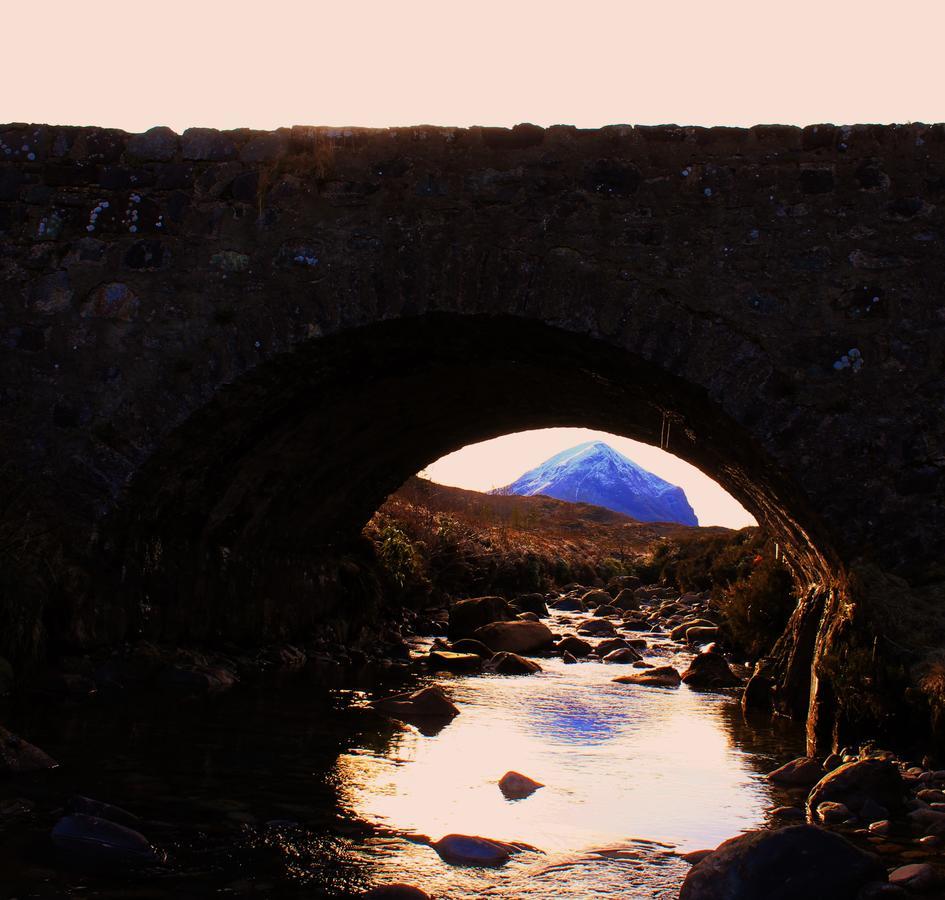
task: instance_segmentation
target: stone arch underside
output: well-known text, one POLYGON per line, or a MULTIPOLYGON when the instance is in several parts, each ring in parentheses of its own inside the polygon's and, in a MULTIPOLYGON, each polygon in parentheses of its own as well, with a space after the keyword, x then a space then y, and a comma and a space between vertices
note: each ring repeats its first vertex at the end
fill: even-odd
MULTIPOLYGON (((698 386, 687 383, 634 353, 578 334, 525 319, 436 313, 387 321, 314 340, 264 364, 225 388, 172 433, 135 476, 104 528, 103 557, 109 590, 145 605, 149 626, 166 637, 203 639, 227 636, 244 639, 280 629, 289 634, 331 616, 357 618, 360 610, 337 608, 355 602, 320 584, 321 564, 351 548, 370 515, 405 479, 435 459, 462 446, 516 430, 564 425, 593 427, 658 445, 665 428, 671 437, 666 448, 702 469, 740 500, 781 543, 800 583, 814 601, 813 624, 818 628, 826 597, 843 590, 843 567, 813 502, 761 445, 698 386)), ((797 714, 806 710, 815 632, 808 627, 803 646, 792 644, 791 698, 784 703, 797 714)))
MULTIPOLYGON (((847 706, 857 705, 890 650, 897 672, 945 644, 940 613, 945 582, 945 319, 941 300, 945 253, 945 125, 692 128, 359 129, 293 128, 271 132, 155 129, 141 136, 108 129, 1 125, 0 191, 1 487, 22 488, 38 533, 56 536, 56 591, 45 618, 82 620, 72 637, 85 643, 128 633, 143 602, 164 617, 161 626, 208 634, 211 619, 234 621, 239 591, 268 599, 242 626, 276 621, 313 587, 270 578, 304 544, 331 545, 403 477, 463 442, 530 425, 584 423, 657 443, 664 413, 673 421, 671 449, 714 476, 790 546, 798 573, 822 590, 800 612, 783 664, 799 678, 808 673, 811 642, 824 685, 846 677, 847 706), (252 556, 269 561, 256 576, 239 562, 252 556), (859 645, 846 632, 859 619, 859 645)), ((18 527, 21 508, 4 507, 0 525, 18 527)), ((28 628, 37 615, 16 599, 12 607, 28 628)))

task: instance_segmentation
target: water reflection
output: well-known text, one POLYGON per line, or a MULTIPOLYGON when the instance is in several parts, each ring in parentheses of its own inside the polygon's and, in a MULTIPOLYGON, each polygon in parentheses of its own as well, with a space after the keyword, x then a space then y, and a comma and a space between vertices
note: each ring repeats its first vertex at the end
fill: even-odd
POLYGON ((561 897, 560 891, 539 892, 542 879, 564 869, 578 896, 605 895, 609 878, 627 889, 628 867, 640 878, 649 873, 648 897, 657 897, 661 882, 676 884, 683 873, 677 858, 650 840, 682 852, 709 846, 764 822, 764 810, 777 803, 762 776, 795 736, 771 736, 771 759, 764 750, 757 756, 744 746, 751 735, 732 699, 724 694, 612 684, 611 679, 623 669, 591 661, 569 666, 555 659, 541 661, 545 671, 534 676, 439 677, 463 712, 433 739, 409 728, 395 737, 387 755, 343 754, 336 763, 341 802, 362 817, 397 830, 431 836, 432 840, 454 831, 534 844, 550 856, 517 857, 502 873, 448 867, 428 847, 403 843, 399 853, 370 857, 377 880, 410 878, 443 896, 561 897), (546 785, 525 801, 508 802, 496 784, 508 769, 522 772, 546 785))

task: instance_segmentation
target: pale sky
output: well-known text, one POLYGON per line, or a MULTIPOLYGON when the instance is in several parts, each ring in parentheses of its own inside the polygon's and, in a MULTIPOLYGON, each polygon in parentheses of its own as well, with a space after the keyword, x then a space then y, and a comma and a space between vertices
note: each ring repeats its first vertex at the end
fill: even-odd
POLYGON ((558 452, 591 440, 602 440, 649 471, 684 489, 701 525, 722 525, 733 528, 757 524, 754 518, 733 498, 716 483, 698 469, 680 459, 653 446, 603 432, 580 428, 549 428, 516 433, 468 446, 444 457, 427 467, 425 474, 438 483, 482 491, 507 485, 558 452))
POLYGON ((135 131, 155 125, 271 128, 292 125, 511 125, 523 121, 593 127, 614 123, 724 125, 945 121, 941 47, 945 10, 942 0, 793 0, 782 4, 760 0, 581 0, 477 0, 476 4, 444 0, 265 0, 166 0, 147 4, 116 0, 13 2, 3 3, 3 75, 0 81, 0 121, 113 126, 135 131))

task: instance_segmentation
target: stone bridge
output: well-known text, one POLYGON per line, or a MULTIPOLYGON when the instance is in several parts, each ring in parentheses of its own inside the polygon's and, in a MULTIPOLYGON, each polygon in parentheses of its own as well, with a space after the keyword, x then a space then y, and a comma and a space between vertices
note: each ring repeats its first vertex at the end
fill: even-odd
POLYGON ((0 518, 9 546, 41 548, 48 569, 39 600, 26 604, 26 581, 9 591, 21 648, 44 638, 80 645, 140 633, 200 639, 300 627, 328 613, 319 553, 342 553, 385 496, 425 464, 462 445, 517 429, 582 424, 665 446, 727 487, 781 542, 806 593, 778 653, 783 688, 796 681, 795 712, 811 708, 812 732, 824 737, 835 710, 945 642, 938 619, 945 565, 945 125, 904 126, 703 128, 615 126, 587 132, 570 127, 341 129, 298 127, 271 132, 154 129, 138 136, 100 128, 0 125, 0 448, 4 486, 0 518))

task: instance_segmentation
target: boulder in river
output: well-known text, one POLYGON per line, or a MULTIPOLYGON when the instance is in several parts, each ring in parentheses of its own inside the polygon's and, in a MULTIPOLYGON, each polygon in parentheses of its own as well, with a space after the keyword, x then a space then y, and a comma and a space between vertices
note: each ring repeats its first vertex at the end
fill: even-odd
POLYGON ((754 712, 763 713, 770 713, 773 707, 774 683, 771 678, 757 670, 749 679, 744 690, 741 703, 743 712, 748 715, 754 712))
POLYGON ((860 889, 869 883, 886 880, 886 869, 878 858, 855 847, 837 834, 809 825, 796 825, 773 831, 763 830, 749 832, 726 841, 689 871, 679 895, 679 900, 831 900, 856 900, 860 889))
POLYGON ((142 834, 132 829, 108 820, 83 814, 63 816, 54 826, 51 836, 53 845, 68 863, 88 869, 120 869, 163 863, 163 854, 154 848, 142 834))
POLYGON ((602 657, 615 650, 631 646, 627 640, 619 637, 602 639, 597 645, 595 649, 598 655, 602 657))
POLYGON ((456 672, 476 672, 482 668, 482 657, 476 654, 457 652, 445 650, 432 650, 428 656, 428 664, 432 670, 444 670, 456 672))
POLYGON ((375 701, 371 704, 374 708, 395 718, 410 722, 419 719, 450 719, 459 714, 459 710, 448 698, 442 688, 437 685, 432 685, 414 692, 392 696, 375 701))
POLYGON ((722 655, 716 652, 704 652, 697 655, 691 660, 688 668, 682 673, 681 680, 694 687, 709 687, 713 688, 735 686, 741 683, 739 678, 731 669, 722 655))
POLYGON ((511 652, 503 651, 496 654, 489 662, 488 667, 497 674, 510 675, 526 675, 542 671, 541 666, 536 662, 511 652))
POLYGON ((630 664, 634 662, 640 661, 641 657, 634 649, 627 647, 615 649, 603 656, 603 661, 608 663, 625 664, 630 664))
POLYGON ((507 799, 514 800, 526 798, 545 785, 520 773, 513 771, 509 771, 502 777, 498 783, 500 790, 507 799))
POLYGON ((605 619, 601 618, 595 618, 582 623, 577 629, 578 635, 585 635, 595 637, 608 637, 616 635, 616 630, 613 624, 605 619))
POLYGON ((595 607, 603 605, 611 605, 613 600, 612 596, 606 590, 596 589, 592 589, 584 594, 581 599, 586 608, 595 607))
POLYGON ((551 603, 551 607, 557 611, 566 612, 583 612, 586 608, 581 599, 577 597, 563 597, 551 603))
POLYGON ((504 598, 496 596, 485 596, 457 601, 450 608, 449 613, 448 636, 450 640, 473 637, 476 629, 493 622, 512 620, 516 614, 504 598))
POLYGON ((523 621, 509 621, 505 622, 493 622, 477 629, 473 634, 474 638, 481 641, 494 652, 505 651, 521 654, 546 648, 554 642, 554 635, 544 623, 523 621))
POLYGON ((601 604, 595 608, 593 615, 597 617, 619 616, 622 611, 615 606, 610 604, 601 604))
POLYGON ((575 664, 579 661, 573 654, 565 650, 562 655, 562 662, 565 664, 575 664))
POLYGON ((869 801, 879 805, 894 815, 901 809, 906 788, 896 765, 890 760, 868 758, 847 763, 827 774, 812 788, 807 801, 808 819, 816 821, 816 810, 821 803, 828 801, 843 803, 856 815, 860 815, 869 801))
POLYGON ((455 865, 462 865, 495 867, 503 865, 515 853, 519 852, 521 848, 513 844, 477 836, 457 834, 448 834, 431 845, 444 860, 455 865))
POLYGON ((480 641, 470 638, 465 638, 451 643, 449 649, 458 653, 471 653, 477 655, 486 660, 492 658, 493 652, 480 641))
POLYGON ((819 760, 811 757, 799 757, 768 773, 765 778, 772 783, 788 786, 811 787, 823 778, 823 770, 819 760))
POLYGON ((688 619, 676 626, 671 630, 670 635, 672 639, 677 641, 685 639, 687 631, 693 627, 716 627, 715 623, 705 619, 688 619))
POLYGON ((651 668, 636 674, 630 674, 617 677, 611 680, 616 683, 627 684, 634 684, 650 686, 677 687, 680 683, 681 679, 678 671, 673 666, 660 666, 651 668))
POLYGON ((627 611, 636 611, 640 609, 640 603, 633 590, 624 588, 618 592, 613 601, 613 606, 620 610, 627 611))
POLYGON ((545 617, 549 615, 544 595, 537 593, 530 593, 517 596, 511 605, 520 612, 530 612, 535 614, 540 617, 545 617))
POLYGON ((15 775, 58 767, 58 763, 42 750, 4 728, 0 725, 0 775, 15 775))
POLYGON ((719 628, 715 626, 694 626, 686 630, 685 635, 687 644, 692 645, 707 643, 711 641, 715 641, 719 636, 719 628))
POLYGON ((593 648, 591 644, 573 635, 566 635, 560 639, 556 645, 556 649, 561 652, 567 652, 577 657, 585 657, 589 655, 593 648))
POLYGON ((538 615, 532 612, 526 612, 517 614, 516 619, 523 621, 531 621, 535 622, 540 621, 538 615))

